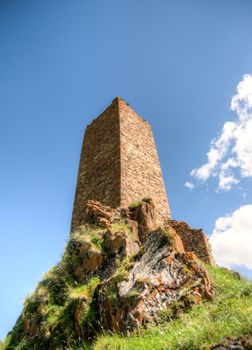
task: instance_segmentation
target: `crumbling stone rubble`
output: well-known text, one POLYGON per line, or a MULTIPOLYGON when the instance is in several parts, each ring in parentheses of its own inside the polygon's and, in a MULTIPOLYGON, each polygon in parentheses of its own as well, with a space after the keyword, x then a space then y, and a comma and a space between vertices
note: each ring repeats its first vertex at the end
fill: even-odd
POLYGON ((216 265, 212 254, 211 247, 209 241, 207 237, 204 233, 202 229, 192 229, 186 222, 174 220, 169 220, 168 223, 176 232, 180 237, 183 243, 185 250, 194 252, 197 257, 203 261, 212 265, 216 265))

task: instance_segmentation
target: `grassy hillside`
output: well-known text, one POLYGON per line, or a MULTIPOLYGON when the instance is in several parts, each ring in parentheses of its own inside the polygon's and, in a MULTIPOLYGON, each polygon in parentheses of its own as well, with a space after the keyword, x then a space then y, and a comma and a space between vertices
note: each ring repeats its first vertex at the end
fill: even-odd
MULTIPOLYGON (((128 338, 118 334, 100 333, 92 344, 88 343, 83 344, 83 339, 92 339, 97 333, 97 327, 95 321, 97 317, 97 311, 93 302, 94 295, 100 282, 99 276, 92 272, 86 275, 78 268, 92 267, 94 263, 98 263, 102 252, 104 242, 99 230, 90 229, 86 226, 82 232, 72 236, 67 246, 61 262, 47 273, 37 287, 33 294, 26 300, 23 311, 12 331, 8 336, 4 345, 0 344, 0 349, 9 350, 65 350, 70 349, 81 350, 136 350, 140 349, 149 350, 157 350, 174 349, 179 350, 207 348, 209 344, 221 341, 225 336, 238 336, 249 332, 252 328, 252 283, 242 278, 237 274, 226 269, 209 266, 206 266, 212 278, 215 292, 213 301, 205 301, 201 304, 191 307, 192 303, 185 309, 186 304, 179 299, 174 301, 170 308, 160 314, 158 324, 149 324, 128 338)), ((134 255, 116 263, 115 277, 123 279, 128 272, 126 267, 134 262, 134 255)), ((108 295, 110 301, 111 297, 117 306, 118 295, 114 293, 108 295)), ((127 225, 119 229, 127 229, 127 225)))
POLYGON ((196 306, 186 312, 179 311, 179 304, 177 319, 172 319, 172 315, 170 311, 162 314, 162 323, 158 325, 150 325, 147 329, 143 330, 141 335, 134 335, 128 338, 121 337, 120 335, 105 335, 99 338, 93 346, 91 350, 136 350, 140 349, 151 350, 157 350, 174 349, 178 350, 208 348, 208 345, 220 341, 226 336, 237 336, 248 332, 252 330, 252 283, 240 278, 234 273, 224 268, 219 268, 207 266, 213 280, 216 292, 216 296, 213 302, 204 302, 202 305, 196 306))

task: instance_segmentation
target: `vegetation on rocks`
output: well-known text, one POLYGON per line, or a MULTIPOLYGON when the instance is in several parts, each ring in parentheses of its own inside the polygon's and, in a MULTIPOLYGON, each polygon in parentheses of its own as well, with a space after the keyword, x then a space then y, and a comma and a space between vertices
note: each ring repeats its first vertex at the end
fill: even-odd
MULTIPOLYGON (((252 283, 223 268, 206 266, 212 278, 215 289, 215 298, 211 301, 206 301, 198 305, 192 304, 186 307, 182 302, 176 302, 168 309, 160 312, 158 324, 152 324, 146 325, 129 337, 122 336, 119 332, 112 335, 105 332, 96 339, 94 344, 86 343, 80 340, 76 334, 76 338, 69 341, 69 346, 67 347, 64 333, 58 331, 57 336, 51 349, 106 350, 161 350, 210 349, 211 344, 222 342, 224 337, 230 336, 237 337, 247 334, 252 330, 252 283)), ((50 330, 58 328, 57 324, 64 319, 66 330, 70 336, 73 320, 69 309, 71 303, 78 302, 83 298, 89 299, 89 306, 95 289, 99 282, 98 277, 90 278, 86 285, 69 288, 69 299, 65 307, 49 303, 41 311, 44 316, 45 328, 50 336, 50 330)), ((20 337, 21 331, 21 321, 19 320, 12 333, 7 338, 5 345, 0 344, 0 349, 47 349, 36 336, 33 341, 20 337)), ((83 325, 93 319, 92 312, 88 309, 82 316, 83 325)), ((125 266, 119 268, 117 276, 119 282, 126 270, 125 266)), ((29 313, 37 306, 33 294, 31 301, 29 313)), ((118 301, 111 290, 111 297, 118 301)), ((248 338, 251 342, 251 334, 248 338)), ((30 302, 28 298, 26 305, 30 302)))
POLYGON ((210 344, 222 341, 225 336, 240 336, 248 332, 252 327, 252 284, 234 273, 226 269, 203 265, 193 253, 185 252, 173 229, 153 228, 154 220, 151 204, 147 203, 134 209, 133 213, 139 220, 131 225, 132 219, 118 216, 113 221, 110 217, 105 228, 101 209, 97 204, 94 209, 99 211, 99 218, 95 216, 90 205, 88 214, 92 222, 88 222, 72 234, 60 262, 46 274, 33 293, 25 301, 23 310, 14 327, 7 337, 5 344, 0 344, 0 350, 65 350, 69 349, 116 350, 135 350, 139 349, 154 350, 176 349, 180 350, 205 348, 210 349, 210 344), (136 225, 141 226, 141 240, 136 238, 136 225))
POLYGON ((144 202, 148 203, 151 199, 150 197, 146 196, 138 200, 133 202, 129 205, 129 209, 132 210, 136 208, 142 204, 144 202))
POLYGON ((97 244, 94 238, 100 239, 98 230, 94 226, 92 231, 88 228, 82 227, 78 232, 74 233, 66 247, 64 254, 60 263, 50 270, 39 284, 33 294, 28 297, 25 302, 23 311, 16 324, 13 330, 7 337, 5 344, 4 349, 16 349, 20 350, 31 349, 45 350, 46 349, 69 349, 81 342, 82 336, 81 331, 85 328, 85 324, 90 320, 91 309, 90 305, 92 301, 94 291, 99 283, 99 276, 94 276, 88 270, 85 274, 84 279, 80 281, 77 271, 79 267, 84 265, 88 256, 92 251, 101 250, 101 246, 97 244))
POLYGON ((142 328, 140 335, 137 332, 129 337, 124 337, 119 334, 109 335, 104 335, 98 338, 92 348, 94 350, 136 350, 140 349, 151 350, 161 350, 210 349, 211 344, 222 341, 224 337, 231 336, 239 336, 251 332, 252 326, 252 283, 238 276, 228 269, 209 266, 206 267, 211 275, 215 289, 215 297, 213 301, 204 301, 201 305, 196 305, 186 308, 179 303, 174 303, 171 308, 164 311, 160 314, 159 324, 149 324, 146 328, 142 328))

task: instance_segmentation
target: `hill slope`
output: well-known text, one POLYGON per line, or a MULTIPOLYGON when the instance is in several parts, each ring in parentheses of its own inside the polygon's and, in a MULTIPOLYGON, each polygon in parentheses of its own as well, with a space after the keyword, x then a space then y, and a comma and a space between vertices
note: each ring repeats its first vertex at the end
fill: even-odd
POLYGON ((250 332, 250 346, 246 349, 252 349, 252 283, 239 277, 236 273, 224 268, 206 266, 212 278, 216 295, 213 301, 207 301, 188 310, 179 310, 175 319, 172 319, 169 312, 163 314, 163 319, 159 325, 150 325, 146 330, 142 330, 141 336, 136 335, 126 338, 119 335, 107 336, 100 337, 96 342, 92 349, 97 350, 133 350, 143 349, 147 350, 198 349, 202 348, 209 349, 210 344, 221 342, 225 336, 240 336, 250 332))
POLYGON ((121 211, 111 214, 111 209, 93 201, 88 207, 85 225, 81 226, 70 238, 60 263, 47 273, 34 292, 25 302, 23 311, 14 327, 1 347, 6 350, 57 350, 70 349, 117 350, 145 349, 149 350, 180 349, 197 349, 222 340, 225 336, 240 336, 249 332, 252 327, 252 284, 234 273, 226 269, 203 265, 193 253, 185 251, 179 237, 170 225, 165 228, 155 227, 154 213, 151 200, 136 204, 128 211, 121 211), (132 220, 132 215, 138 217, 138 221, 132 220))

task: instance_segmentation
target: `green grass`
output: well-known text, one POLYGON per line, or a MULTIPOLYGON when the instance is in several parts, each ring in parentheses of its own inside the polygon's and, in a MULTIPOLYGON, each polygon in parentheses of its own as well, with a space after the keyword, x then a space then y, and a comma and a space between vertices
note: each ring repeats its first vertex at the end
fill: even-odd
POLYGON ((111 226, 111 230, 113 233, 120 232, 124 232, 126 234, 130 235, 132 231, 131 226, 129 224, 121 222, 114 222, 114 224, 113 222, 111 226))
MULTIPOLYGON (((233 336, 240 335, 249 331, 252 327, 252 283, 243 279, 239 279, 229 270, 222 268, 216 268, 208 266, 208 269, 212 277, 216 292, 215 299, 211 302, 204 302, 202 305, 194 306, 190 311, 179 314, 177 319, 169 321, 164 321, 158 325, 150 325, 146 330, 142 330, 140 337, 136 334, 126 338, 118 334, 100 336, 92 348, 94 350, 136 350, 140 349, 151 350, 188 350, 199 349, 210 344, 220 341, 226 336, 233 336)), ((171 319, 163 317, 163 320, 171 319)))
POLYGON ((135 201, 133 202, 129 205, 129 209, 133 210, 134 209, 138 207, 142 202, 140 199, 139 201, 135 201))
POLYGON ((77 231, 75 231, 72 235, 72 239, 75 238, 78 240, 85 242, 89 242, 98 248, 101 249, 102 239, 102 235, 106 230, 99 227, 88 225, 83 225, 79 227, 77 231))
MULTIPOLYGON (((160 321, 158 325, 151 324, 145 329, 141 329, 139 333, 126 338, 119 334, 100 334, 93 345, 88 345, 77 336, 76 323, 83 332, 82 340, 88 338, 85 333, 97 316, 97 310, 92 302, 95 290, 100 282, 97 275, 90 276, 81 284, 73 275, 72 271, 81 264, 84 252, 80 252, 80 247, 88 246, 97 249, 102 234, 97 229, 90 238, 88 234, 89 228, 83 227, 83 231, 73 236, 67 246, 61 263, 57 265, 47 273, 39 284, 34 293, 27 298, 24 309, 11 334, 7 338, 4 346, 0 342, 0 349, 32 350, 46 350, 50 341, 51 349, 100 350, 195 350, 222 340, 226 336, 237 336, 249 331, 252 327, 252 283, 238 278, 236 274, 224 268, 206 266, 212 278, 215 289, 215 297, 213 301, 207 301, 182 312, 181 305, 174 303, 172 307, 160 315, 160 321), (24 322, 28 319, 37 320, 38 332, 35 338, 27 338, 24 328, 24 322), (77 324, 74 320, 75 310, 79 310, 80 317, 77 324)), ((124 259, 117 268, 107 295, 115 308, 119 307, 118 302, 118 283, 128 278, 129 270, 137 259, 142 255, 142 250, 138 254, 124 259)), ((137 290, 133 290, 127 297, 127 302, 131 303, 137 296, 137 290)), ((138 283, 148 283, 149 281, 139 275, 138 283)), ((124 224, 118 223, 113 229, 125 228, 124 224)), ((172 239, 168 232, 165 239, 172 239)))
POLYGON ((89 302, 91 302, 93 295, 95 289, 100 282, 100 280, 98 276, 94 276, 89 280, 87 284, 78 286, 77 287, 73 287, 70 289, 69 298, 72 299, 80 298, 84 297, 89 302))
POLYGON ((127 280, 127 279, 129 272, 128 272, 131 267, 133 266, 132 257, 128 256, 130 257, 126 257, 120 264, 120 265, 113 276, 116 283, 122 282, 123 280, 127 280))
POLYGON ((140 205, 144 202, 148 202, 147 203, 152 199, 150 197, 146 196, 144 196, 144 197, 138 200, 134 201, 129 205, 129 209, 132 210, 139 206, 140 205))

